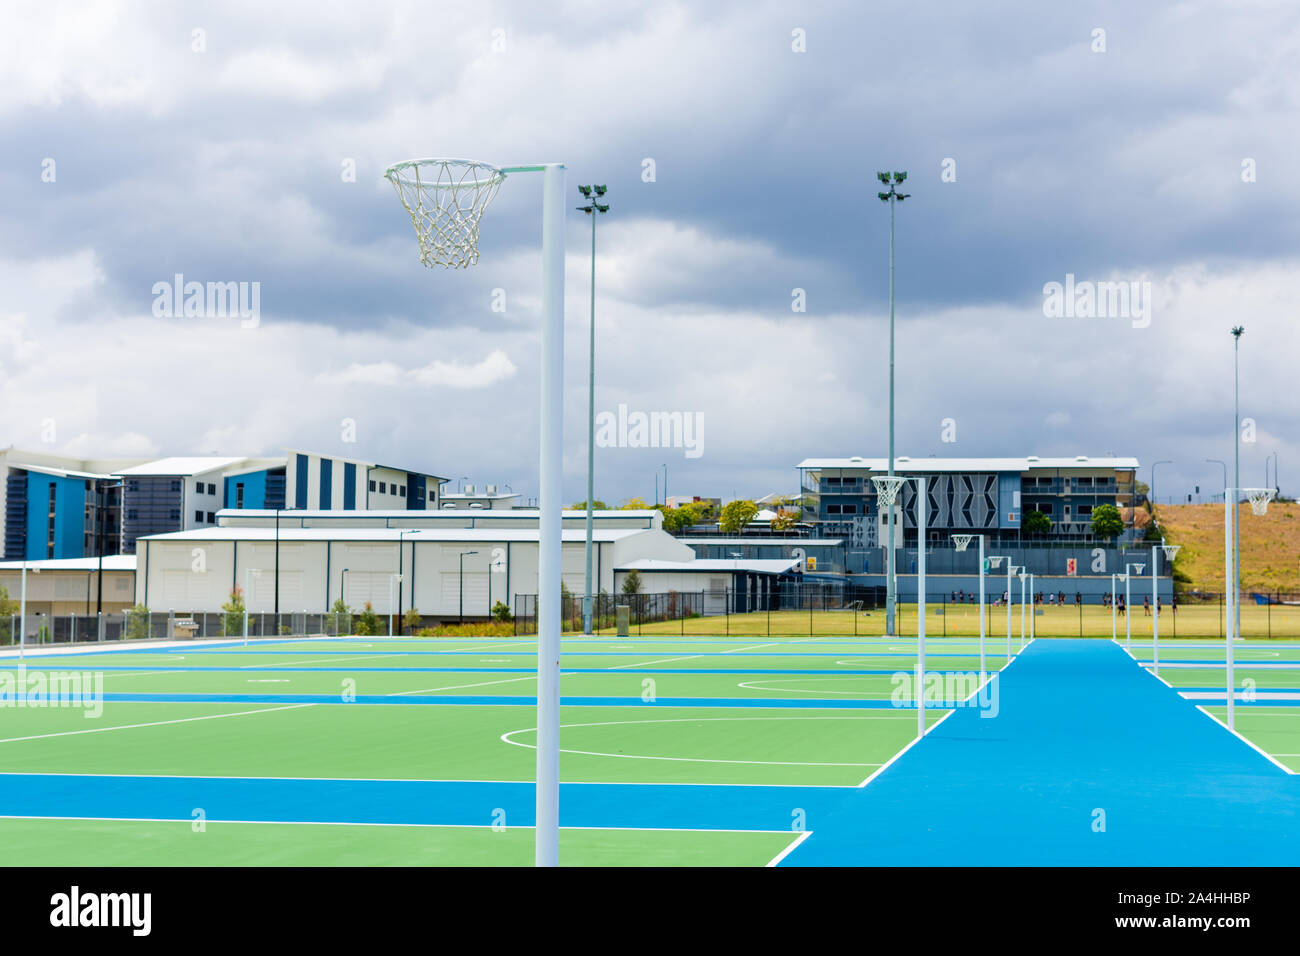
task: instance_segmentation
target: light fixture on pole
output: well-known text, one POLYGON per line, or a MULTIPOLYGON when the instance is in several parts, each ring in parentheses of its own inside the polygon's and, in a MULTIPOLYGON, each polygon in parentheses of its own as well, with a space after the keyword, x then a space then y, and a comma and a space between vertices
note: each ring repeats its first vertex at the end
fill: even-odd
MULTIPOLYGON (((888 192, 878 192, 878 198, 890 206, 890 255, 889 286, 890 308, 889 331, 889 404, 888 477, 895 477, 895 277, 894 259, 895 205, 911 195, 899 193, 896 188, 908 178, 906 171, 890 172, 878 172, 877 177, 881 184, 888 186, 888 192)), ((886 583, 887 587, 886 612, 886 634, 892 637, 895 633, 896 599, 895 566, 896 556, 895 519, 891 501, 887 519, 886 583)))
POLYGON ((599 202, 599 198, 604 196, 607 190, 605 185, 588 186, 582 185, 577 188, 588 201, 586 205, 577 207, 591 218, 591 290, 589 348, 589 418, 586 516, 585 533, 585 583, 583 605, 584 636, 592 636, 592 613, 593 591, 592 571, 593 559, 594 434, 595 324, 596 221, 600 215, 609 212, 610 205, 599 202))
POLYGON ((1172 460, 1161 460, 1153 463, 1151 467, 1151 471, 1150 500, 1153 508, 1159 504, 1155 493, 1155 473, 1156 467, 1162 464, 1172 464, 1172 460))
POLYGON ((454 159, 421 159, 396 164, 385 170, 416 230, 423 265, 463 268, 478 262, 478 232, 481 215, 509 174, 543 173, 539 465, 538 678, 537 697, 535 863, 540 866, 557 866, 559 825, 560 637, 562 470, 563 427, 564 201, 565 165, 558 163, 497 167, 479 162, 454 159))

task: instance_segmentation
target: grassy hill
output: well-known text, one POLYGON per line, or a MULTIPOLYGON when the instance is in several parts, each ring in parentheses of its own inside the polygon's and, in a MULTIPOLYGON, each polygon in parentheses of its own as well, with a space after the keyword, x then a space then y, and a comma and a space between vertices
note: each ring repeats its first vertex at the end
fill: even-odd
MULTIPOLYGON (((1239 530, 1243 590, 1300 591, 1300 505, 1293 502, 1272 502, 1266 516, 1256 518, 1247 503, 1239 508, 1239 530)), ((1190 586, 1212 591, 1222 591, 1224 584, 1224 510, 1222 504, 1164 505, 1158 507, 1157 517, 1169 542, 1183 545, 1176 561, 1176 569, 1192 580, 1190 586)))

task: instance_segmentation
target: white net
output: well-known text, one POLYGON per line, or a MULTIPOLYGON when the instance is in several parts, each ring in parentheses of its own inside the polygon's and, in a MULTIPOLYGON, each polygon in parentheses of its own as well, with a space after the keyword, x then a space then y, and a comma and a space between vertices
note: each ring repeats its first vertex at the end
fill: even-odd
POLYGON ((478 262, 478 228, 482 213, 495 196, 506 175, 501 170, 485 163, 454 159, 422 159, 395 164, 385 171, 385 177, 392 183, 416 230, 420 248, 420 260, 427 267, 439 265, 449 268, 465 268, 478 262))
POLYGON ((1135 563, 1131 565, 1135 570, 1136 574, 1141 575, 1144 573, 1145 563, 1135 563))
POLYGON ((871 480, 876 487, 880 507, 885 508, 892 507, 901 488, 909 479, 902 476, 873 476, 871 480))
POLYGON ((1164 554, 1169 561, 1173 562, 1182 546, 1178 545, 1161 545, 1164 554))
POLYGON ((1275 489, 1246 489, 1245 492, 1249 500, 1253 514, 1260 516, 1266 515, 1269 503, 1275 496, 1275 489))
POLYGON ((957 552, 964 552, 974 537, 974 535, 966 534, 951 535, 957 552))

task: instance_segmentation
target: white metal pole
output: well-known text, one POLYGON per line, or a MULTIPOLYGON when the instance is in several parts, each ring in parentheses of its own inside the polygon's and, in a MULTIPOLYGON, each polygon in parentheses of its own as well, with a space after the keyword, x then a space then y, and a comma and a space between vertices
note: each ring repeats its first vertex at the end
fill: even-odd
POLYGON ((1158 641, 1159 598, 1158 589, 1159 569, 1158 558, 1159 546, 1153 544, 1152 551, 1152 565, 1153 639, 1152 645, 1153 651, 1153 672, 1158 676, 1159 670, 1158 641))
POLYGON ((26 558, 24 559, 22 567, 21 577, 20 598, 19 629, 19 635, 20 659, 24 658, 25 645, 26 590, 27 568, 26 558))
POLYGON ((1026 620, 1025 599, 1025 591, 1026 587, 1027 573, 1022 570, 1020 578, 1021 590, 1021 621, 1020 636, 1021 638, 1020 649, 1023 650, 1025 643, 1026 620))
POLYGON ((1232 501, 1236 495, 1235 489, 1231 489, 1232 494, 1225 488, 1225 636, 1226 642, 1225 653, 1227 721, 1229 729, 1234 729, 1235 720, 1234 633, 1234 611, 1231 584, 1234 572, 1232 543, 1234 538, 1233 521, 1235 516, 1232 501))
MULTIPOLYGON (((1034 583, 1034 574, 1030 572, 1029 579, 1029 593, 1030 597, 1029 618, 1029 626, 1030 624, 1029 636, 1030 642, 1034 638, 1036 614, 1034 583)), ((1022 651, 1024 648, 1023 635, 1022 637, 1022 651)))
POLYGON ((243 617, 243 640, 244 646, 247 646, 249 641, 249 617, 251 600, 250 581, 251 568, 246 568, 245 579, 245 609, 243 617))
POLYGON ((985 569, 984 536, 980 534, 979 541, 979 608, 980 630, 980 682, 983 683, 986 677, 986 653, 985 598, 985 569))
POLYGON ((1012 575, 1012 566, 1009 554, 1007 558, 1006 615, 1006 659, 1003 666, 1010 662, 1012 647, 1012 612, 1011 607, 1013 594, 1012 575))
POLYGON ((537 866, 558 866, 561 588, 562 422, 564 288, 564 208, 565 168, 561 163, 545 166, 543 187, 542 324, 540 417, 538 651, 535 860, 537 866))
POLYGON ((1112 572, 1112 588, 1110 594, 1110 601, 1112 609, 1112 641, 1117 643, 1117 624, 1116 599, 1116 575, 1112 572))
POLYGON ((922 475, 916 479, 918 492, 917 516, 918 540, 918 599, 917 621, 918 635, 917 678, 918 738, 925 735, 925 649, 926 627, 926 567, 927 479, 922 475))
POLYGON ((1130 591, 1131 571, 1126 563, 1125 587, 1126 599, 1126 648, 1131 649, 1131 606, 1130 591))

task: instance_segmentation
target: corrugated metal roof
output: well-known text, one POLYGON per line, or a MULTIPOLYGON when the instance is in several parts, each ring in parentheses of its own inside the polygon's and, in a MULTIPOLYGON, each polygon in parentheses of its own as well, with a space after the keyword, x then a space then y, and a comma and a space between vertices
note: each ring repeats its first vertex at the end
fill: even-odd
MULTIPOLYGON (((407 529, 373 527, 351 528, 286 528, 282 526, 278 535, 282 544, 315 541, 382 542, 396 542, 400 536, 406 542, 536 542, 539 535, 538 529, 502 527, 489 528, 407 529)), ((148 536, 138 539, 148 542, 276 541, 276 530, 272 527, 218 527, 197 529, 148 536)), ((648 533, 652 529, 638 528, 598 528, 593 528, 593 540, 607 542, 638 534, 648 533)), ((585 529, 573 528, 562 531, 564 542, 585 542, 585 529)))
POLYGON ((190 476, 230 467, 247 461, 247 457, 170 457, 153 461, 117 472, 121 476, 154 476, 171 477, 190 476))

